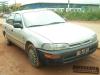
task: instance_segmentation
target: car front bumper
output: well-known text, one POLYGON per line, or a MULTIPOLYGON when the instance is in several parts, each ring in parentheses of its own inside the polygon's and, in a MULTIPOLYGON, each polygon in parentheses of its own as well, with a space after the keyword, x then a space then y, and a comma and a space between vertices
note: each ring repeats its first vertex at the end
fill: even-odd
POLYGON ((75 48, 67 51, 68 50, 64 51, 58 52, 53 52, 53 54, 57 54, 58 53, 59 56, 60 54, 61 58, 55 59, 50 59, 45 57, 45 52, 44 52, 40 50, 37 51, 39 51, 39 55, 40 61, 44 64, 48 64, 55 65, 60 64, 69 63, 83 58, 89 55, 90 54, 92 54, 95 50, 96 52, 96 50, 98 46, 98 41, 95 42, 91 44, 90 44, 80 47, 75 48), (82 50, 83 49, 88 49, 88 52, 80 53, 78 56, 77 52, 82 50))

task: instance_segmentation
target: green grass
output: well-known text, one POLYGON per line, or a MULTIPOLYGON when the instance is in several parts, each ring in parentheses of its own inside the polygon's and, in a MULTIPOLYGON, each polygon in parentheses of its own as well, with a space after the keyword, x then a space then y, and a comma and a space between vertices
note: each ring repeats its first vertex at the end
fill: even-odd
POLYGON ((64 12, 60 11, 56 11, 57 13, 66 19, 73 20, 82 20, 91 21, 100 20, 100 8, 91 8, 87 9, 85 11, 85 9, 82 11, 75 11, 77 12, 73 11, 67 11, 69 12, 62 11, 64 12))

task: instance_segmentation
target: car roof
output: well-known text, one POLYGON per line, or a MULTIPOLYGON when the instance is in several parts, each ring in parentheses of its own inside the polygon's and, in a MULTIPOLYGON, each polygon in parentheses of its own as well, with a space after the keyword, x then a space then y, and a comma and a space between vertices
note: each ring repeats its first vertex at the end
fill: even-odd
POLYGON ((44 11, 50 11, 46 9, 29 9, 27 10, 22 10, 14 12, 12 13, 17 13, 22 14, 28 12, 33 12, 44 11))

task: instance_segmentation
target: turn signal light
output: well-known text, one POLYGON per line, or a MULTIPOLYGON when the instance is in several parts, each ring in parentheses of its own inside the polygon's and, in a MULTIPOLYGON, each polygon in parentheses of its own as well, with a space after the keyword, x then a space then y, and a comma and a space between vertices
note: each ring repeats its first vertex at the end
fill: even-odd
POLYGON ((61 55, 53 54, 45 53, 44 56, 49 59, 56 59, 61 58, 61 55))

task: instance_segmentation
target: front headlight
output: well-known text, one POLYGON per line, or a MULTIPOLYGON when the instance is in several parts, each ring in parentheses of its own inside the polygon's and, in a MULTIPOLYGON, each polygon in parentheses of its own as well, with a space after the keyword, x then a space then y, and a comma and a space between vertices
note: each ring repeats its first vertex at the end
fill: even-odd
POLYGON ((68 48, 70 46, 66 43, 62 44, 58 43, 50 43, 52 44, 48 43, 46 43, 42 45, 42 49, 49 50, 63 50, 68 48))

